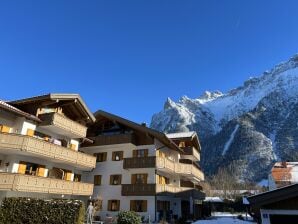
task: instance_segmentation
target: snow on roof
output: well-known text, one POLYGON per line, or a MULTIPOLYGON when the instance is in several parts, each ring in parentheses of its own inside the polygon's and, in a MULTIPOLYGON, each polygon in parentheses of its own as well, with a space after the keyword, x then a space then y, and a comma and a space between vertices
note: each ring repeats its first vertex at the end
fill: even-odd
POLYGON ((224 202, 223 199, 222 199, 219 197, 206 197, 204 201, 209 202, 214 202, 223 203, 224 202))
POLYGON ((195 134, 196 136, 196 132, 192 131, 190 132, 186 132, 172 133, 166 134, 167 137, 172 139, 179 138, 190 138, 194 136, 195 134))

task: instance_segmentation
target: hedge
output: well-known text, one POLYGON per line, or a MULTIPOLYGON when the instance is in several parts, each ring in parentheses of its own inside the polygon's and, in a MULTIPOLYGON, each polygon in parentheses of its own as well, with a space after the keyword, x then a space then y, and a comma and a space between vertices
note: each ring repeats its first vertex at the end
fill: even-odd
POLYGON ((136 212, 130 211, 121 211, 118 213, 117 220, 117 224, 140 224, 141 222, 141 218, 136 212))
POLYGON ((85 216, 85 207, 83 202, 78 200, 51 199, 47 200, 30 198, 5 198, 2 202, 0 209, 0 223, 3 224, 62 224, 83 224, 85 216))

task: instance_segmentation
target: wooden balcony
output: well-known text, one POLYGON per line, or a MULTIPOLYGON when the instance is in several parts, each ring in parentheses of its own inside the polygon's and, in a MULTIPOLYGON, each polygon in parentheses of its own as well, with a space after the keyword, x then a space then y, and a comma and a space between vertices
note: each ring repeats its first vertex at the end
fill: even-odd
POLYGON ((0 152, 2 151, 9 154, 29 154, 38 157, 42 157, 54 162, 59 163, 64 163, 86 170, 90 170, 96 166, 96 158, 90 155, 76 151, 39 139, 33 137, 22 135, 12 134, 0 133, 0 152))
POLYGON ((86 137, 87 127, 76 122, 66 117, 61 114, 54 112, 50 113, 40 114, 38 117, 43 121, 39 125, 40 128, 49 130, 64 136, 66 136, 70 138, 81 138, 86 137))
POLYGON ((123 165, 123 169, 140 168, 155 168, 156 164, 156 158, 155 156, 152 156, 148 157, 138 157, 124 158, 123 165))
POLYGON ((193 188, 175 186, 171 185, 149 184, 122 184, 122 196, 155 196, 153 195, 164 196, 187 197, 194 196, 198 197, 198 195, 204 195, 203 193, 193 188))
POLYGON ((93 194, 93 184, 77 182, 74 182, 56 179, 27 175, 11 173, 0 173, 0 190, 7 191, 16 191, 27 192, 42 193, 57 194, 76 195, 89 196, 93 194))
POLYGON ((115 135, 101 135, 94 137, 90 137, 90 139, 92 139, 94 141, 93 146, 96 145, 98 146, 105 145, 121 144, 130 143, 135 144, 135 136, 132 134, 119 134, 115 135))
POLYGON ((154 196, 156 193, 156 185, 154 184, 122 184, 122 190, 121 192, 122 196, 154 196))
POLYGON ((166 158, 161 157, 157 157, 156 164, 157 169, 159 169, 166 172, 170 172, 174 173, 187 177, 194 178, 201 181, 204 180, 204 175, 202 171, 198 169, 195 165, 191 164, 186 164, 173 161, 170 160, 166 158))
POLYGON ((150 157, 138 157, 134 158, 134 157, 124 159, 123 167, 124 169, 141 168, 152 168, 156 167, 159 170, 161 170, 165 172, 174 173, 187 177, 194 178, 201 181, 204 180, 204 176, 203 172, 194 165, 192 164, 188 164, 176 162, 163 157, 157 157, 154 156, 150 157))
POLYGON ((194 147, 186 147, 182 148, 182 149, 184 153, 184 154, 181 155, 181 158, 184 159, 189 159, 197 161, 200 161, 200 154, 196 148, 194 147))

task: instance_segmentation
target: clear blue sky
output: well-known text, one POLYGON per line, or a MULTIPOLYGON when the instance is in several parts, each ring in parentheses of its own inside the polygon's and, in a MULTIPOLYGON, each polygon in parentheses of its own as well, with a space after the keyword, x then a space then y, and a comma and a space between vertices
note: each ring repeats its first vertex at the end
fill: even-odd
POLYGON ((248 77, 257 75, 298 52, 298 1, 238 1, 204 0, 184 1, 165 0, 73 1, 24 1, 0 1, 0 56, 1 98, 6 100, 53 92, 79 92, 92 110, 102 109, 125 117, 138 122, 150 122, 152 114, 161 110, 167 96, 176 100, 185 95, 196 97, 206 90, 217 90, 226 91, 242 84, 248 77))

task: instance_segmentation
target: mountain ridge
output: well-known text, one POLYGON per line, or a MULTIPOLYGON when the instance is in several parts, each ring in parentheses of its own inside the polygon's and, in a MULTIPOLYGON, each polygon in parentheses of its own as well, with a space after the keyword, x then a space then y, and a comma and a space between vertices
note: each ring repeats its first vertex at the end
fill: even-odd
POLYGON ((202 166, 208 175, 214 174, 219 168, 228 164, 234 164, 240 169, 236 172, 240 180, 255 181, 261 180, 272 166, 273 162, 281 160, 291 160, 296 159, 298 151, 298 99, 298 53, 287 61, 279 64, 270 70, 266 71, 260 76, 255 78, 251 78, 244 82, 242 86, 231 90, 226 93, 218 91, 211 92, 207 91, 197 98, 193 99, 183 96, 176 102, 168 98, 165 103, 163 110, 152 116, 151 127, 167 133, 181 131, 197 131, 201 140, 203 149, 202 152, 202 166), (252 169, 254 166, 258 168, 248 174, 246 169, 252 169))

